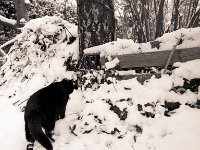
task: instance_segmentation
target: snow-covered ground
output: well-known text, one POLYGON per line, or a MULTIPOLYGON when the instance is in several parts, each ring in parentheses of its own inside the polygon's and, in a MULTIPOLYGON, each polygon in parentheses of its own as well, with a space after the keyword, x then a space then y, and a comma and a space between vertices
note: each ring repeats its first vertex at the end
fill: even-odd
MULTIPOLYGON (((105 150, 109 149, 114 150, 122 150, 120 149, 131 150, 133 149, 138 150, 166 150, 170 149, 181 150, 200 150, 200 141, 200 109, 190 107, 185 105, 185 101, 196 101, 199 96, 188 91, 182 95, 173 92, 169 92, 171 85, 171 77, 163 77, 155 83, 155 79, 153 79, 146 85, 139 84, 136 79, 133 79, 125 81, 117 81, 115 85, 111 84, 110 85, 104 84, 96 91, 89 90, 83 91, 74 91, 67 106, 66 117, 62 120, 57 121, 55 129, 55 133, 54 138, 57 140, 53 144, 55 150, 64 150, 68 149, 79 150, 86 150, 90 149, 105 150), (175 99, 182 103, 179 109, 173 111, 174 113, 170 117, 164 116, 165 108, 160 105, 163 104, 163 100, 172 100, 175 99), (119 117, 113 109, 111 109, 111 104, 117 106, 122 111, 126 112, 119 117), (141 115, 146 111, 156 114, 154 118, 148 117, 141 115), (151 102, 157 103, 154 108, 143 105, 151 102), (138 103, 143 106, 143 111, 138 110, 138 103)), ((24 127, 23 112, 20 111, 19 107, 13 106, 13 101, 2 96, 0 98, 0 116, 1 120, 0 129, 0 149, 13 150, 20 150, 25 149, 26 145, 24 127)), ((37 142, 34 150, 41 150, 43 149, 37 142)))
MULTIPOLYGON (((69 149, 76 150, 165 150, 200 150, 200 103, 196 104, 200 98, 200 87, 193 92, 189 89, 182 93, 173 91, 175 87, 184 85, 184 79, 190 80, 196 78, 200 78, 200 59, 183 63, 178 63, 174 64, 177 68, 173 70, 171 75, 163 75, 158 79, 153 77, 142 85, 134 78, 132 79, 119 81, 114 78, 107 78, 111 81, 95 86, 99 88, 91 88, 75 90, 70 96, 70 100, 67 106, 65 118, 56 122, 55 132, 54 137, 55 141, 53 144, 54 150, 65 150, 69 149), (177 103, 181 106, 169 111, 165 106, 166 102, 177 103)), ((7 60, 5 64, 0 68, 0 116, 1 120, 0 127, 0 150, 22 150, 26 148, 23 113, 20 109, 27 103, 24 102, 32 93, 56 80, 60 80, 65 77, 70 78, 75 78, 75 73, 71 71, 65 71, 69 68, 63 65, 67 59, 71 57, 75 61, 78 56, 78 39, 69 44, 69 37, 72 35, 77 37, 77 27, 56 17, 45 17, 40 19, 32 20, 26 25, 13 46, 10 50, 10 54, 6 56, 7 60)), ((184 38, 193 41, 193 43, 200 43, 196 37, 190 39, 200 31, 199 28, 184 30, 184 34, 190 32, 189 37, 185 34, 184 38)), ((161 37, 164 44, 166 36, 169 45, 170 33, 161 37)), ((43 150, 40 144, 35 143, 34 150, 43 150)), ((123 42, 119 41, 119 49, 114 49, 119 52, 123 46, 123 42)), ((97 72, 93 71, 93 76, 97 76, 101 81, 101 76, 97 72)), ((176 39, 177 34, 171 33, 171 39, 176 39)), ((87 79, 90 80, 90 74, 86 74, 87 79)), ((130 43, 126 39, 125 44, 130 43)))

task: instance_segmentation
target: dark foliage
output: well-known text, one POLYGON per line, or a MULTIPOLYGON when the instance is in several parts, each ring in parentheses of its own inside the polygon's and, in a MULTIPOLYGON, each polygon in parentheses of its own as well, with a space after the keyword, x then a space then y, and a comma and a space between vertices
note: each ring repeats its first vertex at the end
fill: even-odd
POLYGON ((110 106, 110 110, 117 114, 121 121, 122 120, 126 120, 126 119, 128 115, 128 113, 127 108, 122 109, 124 110, 119 110, 121 109, 117 106, 112 104, 113 103, 109 100, 107 101, 106 101, 110 106))
POLYGON ((172 91, 176 91, 174 92, 178 93, 182 94, 186 92, 186 90, 189 90, 193 92, 198 92, 198 88, 200 85, 200 78, 195 78, 190 80, 184 79, 184 83, 183 86, 177 86, 172 89, 172 91))

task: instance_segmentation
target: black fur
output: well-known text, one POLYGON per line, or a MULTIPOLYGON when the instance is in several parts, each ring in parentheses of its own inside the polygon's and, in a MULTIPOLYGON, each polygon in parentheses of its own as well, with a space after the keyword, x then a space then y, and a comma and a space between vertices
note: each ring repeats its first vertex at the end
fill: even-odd
POLYGON ((54 141, 52 138, 52 132, 55 126, 55 123, 57 119, 63 119, 65 116, 65 112, 67 101, 68 103, 69 96, 73 91, 74 90, 73 81, 71 80, 65 80, 65 79, 60 82, 57 82, 53 83, 46 87, 38 91, 31 96, 27 103, 25 110, 24 119, 25 117, 25 129, 27 142, 28 141, 32 143, 36 140, 45 148, 48 150, 53 150, 53 147, 50 140, 54 141), (45 134, 42 130, 43 127, 45 131, 45 134))

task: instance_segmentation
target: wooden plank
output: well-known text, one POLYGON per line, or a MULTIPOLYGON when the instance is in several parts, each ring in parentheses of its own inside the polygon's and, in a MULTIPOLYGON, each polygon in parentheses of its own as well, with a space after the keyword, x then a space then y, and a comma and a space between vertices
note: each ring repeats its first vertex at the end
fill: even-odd
POLYGON ((153 76, 155 76, 155 78, 160 78, 161 77, 161 73, 155 73, 151 74, 149 73, 145 73, 147 74, 142 74, 130 75, 126 75, 120 76, 119 74, 116 78, 119 80, 126 80, 130 79, 135 78, 137 79, 139 83, 143 84, 144 82, 145 81, 149 79, 153 76))
MULTIPOLYGON (((129 54, 123 55, 113 56, 113 58, 118 58, 120 61, 120 65, 119 63, 120 68, 124 68, 143 67, 150 67, 154 66, 163 67, 165 66, 171 50, 168 50, 164 51, 160 51, 144 53, 133 54, 129 54)), ((200 47, 193 47, 195 48, 177 49, 175 52, 171 60, 170 65, 173 65, 173 63, 178 62, 185 62, 190 60, 199 59, 200 59, 200 47)), ((104 57, 101 57, 100 62, 101 60, 101 65, 105 66, 103 65, 107 62, 106 61, 104 57)))

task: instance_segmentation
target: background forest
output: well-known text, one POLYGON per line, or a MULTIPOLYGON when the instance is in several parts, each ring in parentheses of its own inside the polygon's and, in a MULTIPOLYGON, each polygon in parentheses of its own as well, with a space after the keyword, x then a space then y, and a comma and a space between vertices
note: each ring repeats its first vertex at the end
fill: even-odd
MULTIPOLYGON (((115 11, 115 15, 117 20, 116 37, 124 39, 125 38, 132 39, 136 42, 142 43, 155 40, 156 38, 161 36, 165 33, 171 32, 181 28, 190 28, 199 26, 199 17, 200 13, 199 0, 149 0, 151 1, 143 0, 114 0, 115 11)), ((29 19, 39 18, 46 15, 51 16, 55 15, 60 17, 72 23, 77 23, 77 7, 75 1, 65 0, 50 0, 52 1, 44 0, 30 0, 30 5, 28 9, 29 10, 28 15, 29 19)), ((3 25, 2 22, 2 16, 11 19, 17 19, 17 16, 14 2, 11 0, 1 0, 0 3, 0 40, 0 44, 4 43, 15 36, 19 32, 16 28, 16 26, 12 26, 12 28, 10 28, 9 24, 3 25)))

